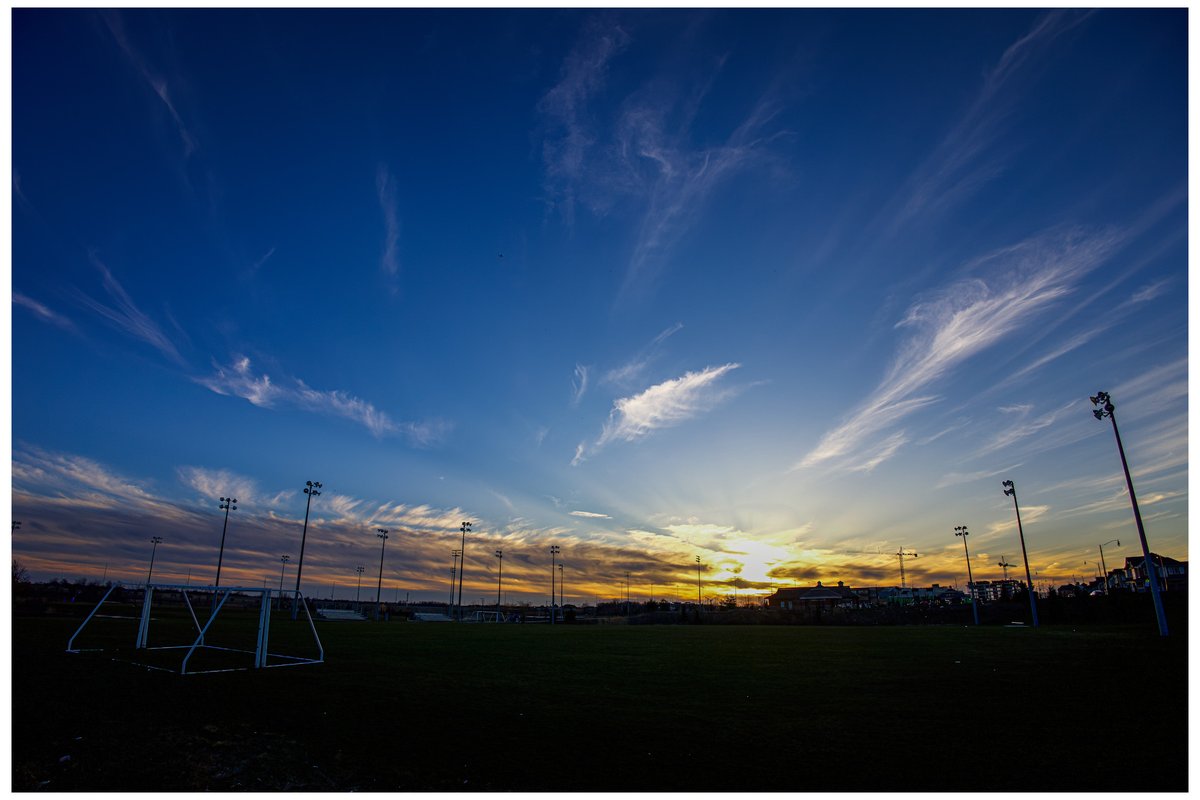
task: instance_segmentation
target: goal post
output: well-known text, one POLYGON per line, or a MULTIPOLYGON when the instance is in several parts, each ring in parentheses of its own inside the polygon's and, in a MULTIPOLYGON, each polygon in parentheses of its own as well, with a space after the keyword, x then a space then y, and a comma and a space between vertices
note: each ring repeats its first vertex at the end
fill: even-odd
POLYGON ((298 591, 277 592, 265 587, 226 587, 171 584, 127 584, 114 583, 87 616, 68 642, 66 651, 70 653, 93 652, 106 648, 80 648, 76 642, 117 588, 142 589, 142 601, 134 643, 134 651, 185 650, 177 669, 136 662, 139 666, 184 674, 196 674, 324 663, 324 650, 307 603, 298 591), (270 651, 270 630, 273 596, 293 596, 293 601, 303 607, 308 628, 317 652, 316 658, 270 651), (251 598, 250 607, 257 605, 257 630, 253 649, 221 646, 212 643, 211 633, 231 598, 251 598), (180 596, 190 618, 193 634, 183 643, 152 645, 150 639, 156 595, 176 594, 180 596), (220 651, 253 655, 253 665, 215 669, 189 669, 189 663, 198 651, 220 651), (197 593, 212 596, 213 606, 207 619, 202 624, 189 595, 197 593))

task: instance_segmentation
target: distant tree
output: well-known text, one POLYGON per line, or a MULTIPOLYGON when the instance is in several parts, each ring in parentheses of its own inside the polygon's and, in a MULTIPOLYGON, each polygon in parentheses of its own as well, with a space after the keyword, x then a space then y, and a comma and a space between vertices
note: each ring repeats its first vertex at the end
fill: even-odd
POLYGON ((23 566, 15 557, 12 563, 12 580, 14 584, 25 584, 30 582, 28 571, 23 566))

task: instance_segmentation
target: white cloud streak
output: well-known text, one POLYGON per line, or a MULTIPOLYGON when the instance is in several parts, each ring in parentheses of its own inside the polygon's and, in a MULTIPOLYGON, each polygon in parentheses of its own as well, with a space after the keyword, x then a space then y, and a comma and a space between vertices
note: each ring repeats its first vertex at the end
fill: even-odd
POLYGON ((914 303, 896 327, 915 331, 900 344, 884 379, 848 419, 830 431, 793 468, 798 469, 822 465, 850 470, 878 464, 878 454, 893 455, 899 446, 894 437, 887 440, 895 446, 880 449, 872 443, 877 435, 905 417, 938 400, 927 392, 934 384, 946 378, 960 364, 1037 319, 1039 315, 1072 292, 1081 277, 1105 259, 1112 251, 1117 237, 1069 232, 1042 235, 984 257, 977 265, 996 277, 989 282, 981 278, 962 280, 914 303))
POLYGON ((572 384, 572 390, 571 407, 577 406, 585 394, 588 388, 589 376, 589 367, 581 364, 576 364, 572 384))
POLYGON ((380 163, 377 168, 376 177, 376 189, 385 227, 384 247, 380 264, 382 270, 388 278, 393 280, 397 277, 399 270, 398 246, 400 231, 400 225, 397 207, 395 182, 391 175, 387 165, 380 163))
POLYGON ((1031 30, 1008 48, 985 78, 980 91, 971 105, 929 157, 909 179, 903 191, 903 203, 890 224, 893 232, 921 213, 936 211, 962 201, 1004 171, 1004 165, 998 156, 986 157, 1002 134, 1021 94, 1019 90, 1020 82, 1059 36, 1082 22, 1089 15, 1073 11, 1053 11, 1040 16, 1031 30))
POLYGON ((108 268, 95 254, 91 252, 90 259, 94 266, 100 271, 104 288, 114 303, 114 307, 107 306, 82 293, 79 297, 85 305, 120 330, 152 346, 173 361, 182 365, 184 361, 173 341, 165 334, 159 326, 137 307, 123 287, 108 268))
POLYGON ((440 442, 453 426, 442 420, 427 420, 416 422, 398 422, 369 402, 340 390, 325 391, 311 388, 299 379, 294 379, 294 386, 280 385, 267 374, 255 375, 248 357, 240 356, 228 367, 217 366, 214 374, 193 379, 199 384, 218 394, 239 397, 257 406, 267 408, 285 404, 311 412, 344 418, 361 425, 377 438, 396 435, 403 436, 416 446, 430 446, 440 442))
POLYGON ((601 513, 575 510, 568 513, 572 516, 597 519, 611 519, 610 515, 601 513))
POLYGON ((639 380, 656 357, 665 341, 684 327, 683 323, 677 322, 675 324, 662 331, 647 345, 640 350, 634 357, 624 364, 606 372, 603 377, 603 382, 624 388, 639 380))
POLYGON ((655 385, 636 395, 616 400, 600 436, 589 450, 583 442, 578 445, 572 466, 579 464, 586 454, 593 454, 614 441, 633 442, 663 428, 674 426, 710 410, 737 390, 721 388, 716 385, 727 373, 741 366, 735 362, 716 367, 708 367, 698 372, 690 372, 680 377, 655 385))
POLYGON ((130 62, 153 90, 165 107, 175 125, 183 145, 185 158, 190 156, 196 149, 196 142, 183 121, 171 98, 167 82, 152 71, 146 61, 130 42, 126 33, 122 19, 117 12, 102 12, 101 16, 113 37, 130 62))
POLYGON ((12 293, 12 304, 27 308, 43 321, 71 331, 75 331, 75 325, 66 317, 50 309, 43 304, 15 290, 12 293))

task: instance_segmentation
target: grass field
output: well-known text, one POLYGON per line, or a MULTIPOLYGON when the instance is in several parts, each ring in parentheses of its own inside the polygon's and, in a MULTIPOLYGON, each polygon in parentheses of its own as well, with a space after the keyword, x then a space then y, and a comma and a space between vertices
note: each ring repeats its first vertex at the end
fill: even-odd
MULTIPOLYGON (((1159 639, 1152 626, 1021 629, 998 627, 499 626, 404 623, 317 623, 328 661, 322 665, 192 676, 152 672, 102 656, 62 652, 78 620, 18 617, 13 620, 13 788, 17 790, 585 790, 831 791, 1185 790, 1187 786, 1186 636, 1159 639)), ((279 619, 271 627, 280 645, 304 631, 279 619)), ((249 616, 230 622, 253 638, 249 616)), ((132 642, 133 621, 110 621, 123 626, 132 642)))

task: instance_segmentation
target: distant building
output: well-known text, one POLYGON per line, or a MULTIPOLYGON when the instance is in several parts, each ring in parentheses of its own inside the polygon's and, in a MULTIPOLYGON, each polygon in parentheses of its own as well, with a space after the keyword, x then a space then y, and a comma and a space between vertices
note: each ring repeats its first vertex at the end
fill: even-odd
POLYGON ((957 604, 965 601, 966 595, 950 587, 945 587, 935 584, 930 587, 848 587, 840 580, 836 586, 825 586, 819 580, 814 587, 796 587, 780 588, 766 600, 766 607, 771 609, 796 610, 815 608, 858 608, 887 605, 942 604, 957 604))
MULTIPOLYGON (((1137 592, 1149 592, 1148 574, 1144 563, 1146 559, 1142 556, 1126 557, 1124 567, 1110 572, 1109 585, 1113 588, 1137 592)), ((1187 591, 1187 561, 1181 561, 1151 553, 1150 558, 1159 576, 1159 588, 1165 591, 1187 591)))

